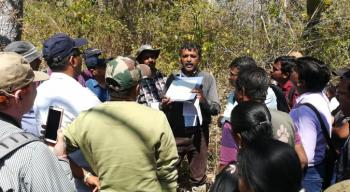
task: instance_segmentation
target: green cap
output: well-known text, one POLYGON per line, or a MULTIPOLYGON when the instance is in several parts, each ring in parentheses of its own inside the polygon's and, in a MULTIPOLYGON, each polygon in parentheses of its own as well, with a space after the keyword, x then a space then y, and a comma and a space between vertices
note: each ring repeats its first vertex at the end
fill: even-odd
POLYGON ((123 57, 119 56, 118 57, 112 60, 107 63, 106 71, 106 75, 105 76, 107 85, 111 88, 117 91, 119 90, 123 90, 128 89, 138 84, 138 83, 141 78, 141 72, 140 68, 136 65, 135 61, 127 57, 123 57))

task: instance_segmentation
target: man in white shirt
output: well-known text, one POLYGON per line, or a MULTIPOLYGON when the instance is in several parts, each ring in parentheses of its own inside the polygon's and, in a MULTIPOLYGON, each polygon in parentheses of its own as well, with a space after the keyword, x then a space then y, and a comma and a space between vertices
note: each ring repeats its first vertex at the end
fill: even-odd
MULTIPOLYGON (((37 90, 37 96, 35 100, 33 108, 36 115, 37 128, 40 130, 42 125, 46 124, 47 114, 48 116, 48 110, 50 106, 58 107, 64 109, 61 128, 65 128, 78 116, 80 112, 87 110, 101 103, 99 100, 89 89, 84 87, 75 79, 81 72, 82 61, 81 54, 79 47, 87 44, 87 40, 80 38, 74 39, 63 33, 59 33, 54 35, 44 42, 43 47, 43 56, 52 72, 50 79, 42 83, 37 90)), ((79 191, 80 185, 77 187, 79 191)))
POLYGON ((65 128, 80 112, 91 108, 100 103, 97 97, 88 89, 80 85, 75 78, 80 74, 82 63, 81 52, 78 48, 88 43, 86 40, 81 38, 75 39, 70 38, 68 35, 62 33, 58 33, 48 39, 43 45, 43 56, 51 70, 53 71, 50 77, 50 79, 42 83, 38 88, 38 93, 34 105, 34 109, 36 113, 37 126, 40 131, 42 125, 46 124, 47 115, 49 107, 52 106, 63 108, 64 112, 62 122, 62 128, 65 128))

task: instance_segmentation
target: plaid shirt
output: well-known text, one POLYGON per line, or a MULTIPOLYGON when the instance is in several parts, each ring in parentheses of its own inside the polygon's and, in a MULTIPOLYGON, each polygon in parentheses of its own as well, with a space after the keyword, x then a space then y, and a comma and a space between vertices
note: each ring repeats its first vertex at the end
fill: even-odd
POLYGON ((163 95, 164 85, 165 87, 166 78, 158 69, 155 74, 152 78, 145 78, 141 80, 140 85, 140 92, 137 98, 137 102, 141 104, 145 104, 149 106, 153 103, 156 102, 160 102, 163 95))

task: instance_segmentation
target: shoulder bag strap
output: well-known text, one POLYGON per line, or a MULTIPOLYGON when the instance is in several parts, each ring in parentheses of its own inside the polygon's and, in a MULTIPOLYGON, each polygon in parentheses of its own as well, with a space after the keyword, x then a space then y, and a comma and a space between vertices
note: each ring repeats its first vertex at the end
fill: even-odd
POLYGON ((0 160, 1 160, 9 154, 17 149, 18 149, 25 145, 34 141, 39 141, 41 140, 37 137, 29 133, 23 132, 17 132, 19 133, 14 133, 6 137, 0 141, 0 160))
POLYGON ((328 146, 330 150, 336 154, 336 151, 332 141, 331 140, 329 133, 319 112, 312 104, 308 103, 303 103, 303 105, 307 106, 311 109, 313 110, 317 117, 319 122, 320 122, 321 128, 323 135, 326 140, 328 146))

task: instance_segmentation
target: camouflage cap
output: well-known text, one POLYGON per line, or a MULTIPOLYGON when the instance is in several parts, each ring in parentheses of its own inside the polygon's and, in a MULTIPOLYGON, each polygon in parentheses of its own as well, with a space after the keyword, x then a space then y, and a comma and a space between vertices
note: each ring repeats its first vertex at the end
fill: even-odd
POLYGON ((111 88, 117 91, 119 90, 123 90, 128 89, 138 84, 138 83, 141 78, 141 71, 140 69, 133 60, 127 57, 118 56, 118 57, 108 62, 107 64, 105 77, 107 85, 111 88))

